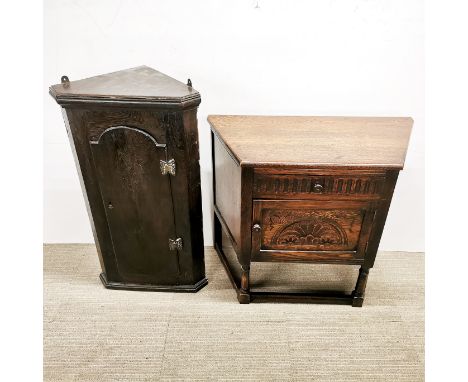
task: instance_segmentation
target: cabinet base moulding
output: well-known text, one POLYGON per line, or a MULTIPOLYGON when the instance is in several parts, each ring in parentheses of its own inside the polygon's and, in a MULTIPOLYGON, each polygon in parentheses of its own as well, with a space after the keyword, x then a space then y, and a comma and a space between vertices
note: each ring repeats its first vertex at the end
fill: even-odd
POLYGON ((169 292, 180 292, 193 293, 197 292, 201 289, 208 284, 208 280, 204 278, 192 285, 164 285, 142 284, 123 283, 117 282, 109 282, 106 277, 107 276, 103 273, 100 274, 100 279, 105 288, 109 289, 120 290, 131 290, 146 291, 169 292))

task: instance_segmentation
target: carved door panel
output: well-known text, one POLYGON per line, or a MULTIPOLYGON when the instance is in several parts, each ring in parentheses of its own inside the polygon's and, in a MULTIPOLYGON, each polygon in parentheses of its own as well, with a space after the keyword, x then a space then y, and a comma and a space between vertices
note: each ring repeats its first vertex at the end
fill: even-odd
POLYGON ((252 259, 259 261, 283 261, 281 260, 308 262, 341 262, 360 263, 363 259, 372 221, 374 217, 374 210, 371 203, 363 201, 322 201, 300 200, 283 201, 271 200, 255 200, 253 209, 252 259))
POLYGON ((169 239, 176 239, 177 235, 174 220, 173 205, 170 174, 162 174, 160 160, 168 161, 166 144, 160 143, 151 135, 140 129, 124 126, 117 126, 106 129, 96 140, 90 142, 97 178, 106 215, 118 269, 121 277, 127 282, 161 284, 175 284, 174 275, 179 275, 178 250, 169 246, 169 239))

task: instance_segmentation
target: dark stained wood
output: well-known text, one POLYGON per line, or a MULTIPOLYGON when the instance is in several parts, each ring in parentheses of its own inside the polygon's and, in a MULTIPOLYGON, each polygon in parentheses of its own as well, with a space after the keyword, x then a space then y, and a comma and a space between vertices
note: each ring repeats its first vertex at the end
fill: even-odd
POLYGON ((251 252, 252 238, 251 240, 252 218, 252 197, 251 199, 253 184, 253 167, 241 167, 241 218, 241 241, 240 252, 238 256, 242 271, 241 278, 241 287, 238 295, 238 299, 241 304, 245 304, 250 303, 250 274, 251 252))
MULTIPOLYGON (((234 266, 230 265, 223 247, 215 239, 214 247, 227 274, 238 299, 241 304, 246 304, 253 301, 257 303, 266 302, 301 302, 327 304, 341 304, 348 305, 353 303, 353 295, 348 294, 338 291, 316 291, 290 292, 268 291, 264 290, 260 291, 253 290, 249 288, 248 292, 242 288, 242 279, 245 287, 249 287, 245 283, 248 283, 248 278, 244 277, 238 278, 234 270, 234 266)), ((218 217, 215 214, 215 224, 217 224, 218 217)))
POLYGON ((365 290, 369 273, 369 269, 364 267, 360 267, 358 278, 355 289, 352 294, 353 298, 352 305, 354 307, 362 307, 364 299, 365 290))
POLYGON ((236 291, 240 304, 255 301, 305 301, 317 303, 336 303, 362 307, 369 269, 373 266, 399 171, 403 166, 412 123, 411 118, 296 117, 223 116, 208 116, 212 131, 215 202, 215 247, 236 291), (252 261, 294 262, 353 265, 361 265, 361 270, 353 294, 303 292, 299 293, 255 291, 255 286, 250 284, 250 265, 252 261), (232 240, 240 267, 240 276, 236 278, 233 264, 228 262, 224 253, 221 230, 227 233, 227 238, 232 240), (232 168, 241 168, 241 184, 232 182, 232 172, 226 171, 224 162, 226 157, 232 168), (224 202, 240 192, 241 196, 240 204, 224 202), (236 229, 240 218, 240 238, 233 238, 232 230, 236 229), (222 211, 219 207, 220 201, 224 204, 222 211), (228 220, 223 210, 228 211, 228 220))
POLYGON ((340 263, 354 265, 363 263, 363 259, 360 259, 356 251, 339 251, 317 250, 306 250, 302 251, 293 249, 292 248, 287 250, 260 250, 257 252, 252 253, 251 261, 260 262, 289 262, 310 263, 333 264, 340 263))
MULTIPOLYGON (((179 149, 181 153, 182 165, 179 173, 186 175, 179 178, 175 177, 171 178, 171 183, 173 187, 173 195, 179 210, 176 209, 176 227, 184 226, 184 232, 186 232, 185 249, 188 253, 192 253, 192 256, 188 256, 181 259, 183 267, 191 271, 186 275, 188 280, 200 280, 205 278, 204 247, 202 202, 202 195, 200 174, 199 153, 198 123, 197 118, 197 108, 190 108, 183 111, 182 116, 182 129, 185 135, 185 147, 179 149)), ((169 146, 169 150, 175 146, 169 146)), ((174 153, 173 158, 178 157, 174 153)))
MULTIPOLYGON (((64 109, 62 111, 79 178, 96 246, 100 262, 101 268, 105 273, 108 279, 118 282, 122 282, 122 278, 117 269, 117 262, 113 248, 111 236, 107 224, 106 214, 98 186, 95 167, 93 161, 91 146, 88 139, 87 119, 88 111, 73 109, 64 109)), ((123 117, 119 120, 119 124, 124 125, 131 123, 128 118, 123 117)), ((122 115, 128 115, 124 111, 122 115)))
POLYGON ((291 199, 291 198, 302 199, 316 199, 321 196, 325 201, 331 194, 336 198, 344 197, 367 200, 372 199, 379 199, 385 183, 385 174, 374 175, 376 174, 366 175, 363 174, 355 175, 345 173, 332 175, 328 174, 316 174, 316 175, 304 173, 300 174, 266 174, 256 172, 254 178, 254 198, 260 198, 291 199))
MULTIPOLYGON (((214 217, 215 217, 214 221, 218 224, 221 229, 226 235, 230 241, 232 246, 236 251, 236 253, 240 253, 240 246, 238 246, 232 234, 228 225, 225 221, 220 211, 219 211, 217 206, 214 206, 214 217)), ((215 224, 214 228, 215 238, 217 237, 216 232, 216 224, 215 224)), ((220 244, 221 244, 221 237, 218 237, 220 241, 216 241, 220 244)))
POLYGON ((208 282, 206 278, 202 278, 201 280, 194 284, 186 285, 170 285, 166 286, 164 285, 142 284, 138 284, 123 282, 108 281, 105 273, 100 273, 100 279, 104 286, 108 289, 119 290, 142 291, 169 292, 182 292, 193 293, 197 292, 205 286, 206 286, 208 282))
POLYGON ((215 183, 217 188, 214 190, 215 196, 215 203, 227 224, 230 228, 230 234, 234 239, 236 246, 241 244, 241 219, 240 215, 241 207, 241 168, 221 145, 218 138, 213 135, 214 146, 214 166, 213 173, 220 177, 224 181, 215 183))
POLYGON ((60 105, 104 104, 110 106, 152 107, 157 106, 167 108, 185 108, 191 106, 197 106, 200 102, 200 94, 191 87, 147 66, 138 67, 114 72, 80 80, 61 83, 50 87, 50 93, 60 105))
POLYGON ((395 186, 399 175, 399 171, 388 171, 387 176, 387 182, 385 186, 384 197, 380 202, 379 207, 376 212, 375 222, 372 228, 371 235, 368 246, 367 247, 365 263, 365 267, 372 268, 374 264, 380 241, 383 231, 390 206, 395 186))
POLYGON ((276 167, 283 165, 291 167, 308 167, 312 168, 337 166, 346 167, 402 168, 410 135, 412 123, 412 118, 358 117, 320 117, 298 116, 240 116, 210 115, 208 120, 216 133, 229 149, 238 162, 244 165, 276 167))
POLYGON ((178 258, 168 247, 167 240, 176 236, 170 178, 161 174, 159 160, 166 160, 166 147, 155 140, 148 134, 136 129, 123 126, 109 128, 91 145, 97 180, 111 236, 119 273, 125 283, 137 280, 146 284, 171 284, 173 280, 171 275, 178 274, 180 268, 178 258), (159 275, 161 269, 166 271, 159 275))
POLYGON ((102 269, 101 280, 107 288, 120 289, 164 291, 168 290, 194 292, 206 285, 204 258, 196 105, 187 105, 178 95, 182 93, 192 94, 194 90, 181 83, 175 84, 173 80, 149 68, 139 68, 62 85, 68 90, 61 92, 61 85, 53 85, 51 92, 62 106, 66 125, 82 186, 102 269), (162 174, 159 162, 174 159, 176 164, 176 175, 162 174), (169 239, 182 238, 183 248, 170 250, 169 239), (170 108, 159 99, 167 89, 168 98, 174 103, 170 108), (150 78, 153 94, 146 85, 138 90, 143 78, 150 78), (135 99, 139 96, 146 97, 146 101, 135 99), (112 89, 118 94, 104 93, 112 89), (168 91, 172 83, 174 91, 168 91), (119 87, 125 90, 117 92, 119 87))
POLYGON ((249 167, 242 167, 241 184, 241 211, 240 209, 241 217, 241 245, 240 249, 241 253, 239 260, 243 267, 248 270, 250 266, 251 244, 252 244, 251 237, 252 227, 253 203, 251 195, 252 195, 253 179, 253 168, 249 167))
MULTIPOLYGON (((239 281, 236 277, 232 267, 230 266, 226 256, 223 249, 222 241, 222 237, 215 236, 214 247, 225 270, 228 276, 232 286, 237 294, 237 297, 240 303, 246 303, 250 302, 250 298, 247 293, 244 292, 242 297, 240 294, 241 286, 240 278, 239 281)), ((219 220, 216 214, 214 216, 214 221, 215 227, 219 225, 219 220)))
POLYGON ((260 225, 260 231, 254 232, 254 236, 258 235, 260 247, 254 249, 254 251, 263 249, 270 250, 331 251, 356 251, 360 237, 361 229, 368 204, 364 202, 346 201, 322 201, 318 202, 313 200, 308 201, 286 200, 279 201, 275 200, 255 200, 253 223, 260 225))
POLYGON ((338 292, 328 291, 317 291, 291 292, 287 293, 275 291, 256 291, 254 290, 250 292, 251 300, 257 303, 267 302, 265 303, 276 302, 297 302, 308 303, 329 304, 348 305, 352 303, 353 299, 352 295, 337 291, 338 292))

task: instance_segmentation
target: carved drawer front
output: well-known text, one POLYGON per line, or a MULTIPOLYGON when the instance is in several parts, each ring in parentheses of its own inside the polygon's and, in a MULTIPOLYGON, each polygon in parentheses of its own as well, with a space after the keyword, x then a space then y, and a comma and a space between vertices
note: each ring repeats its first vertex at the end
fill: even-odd
POLYGON ((252 231, 252 259, 259 261, 310 261, 337 262, 341 261, 358 264, 362 261, 374 214, 370 203, 359 201, 321 201, 301 200, 289 201, 255 200, 254 205, 252 231))
POLYGON ((385 181, 385 174, 381 173, 369 174, 364 173, 358 174, 350 173, 322 174, 306 172, 299 174, 274 174, 257 170, 254 177, 254 183, 253 192, 255 198, 277 198, 306 199, 320 197, 320 195, 329 195, 367 199, 376 199, 380 197, 385 181))

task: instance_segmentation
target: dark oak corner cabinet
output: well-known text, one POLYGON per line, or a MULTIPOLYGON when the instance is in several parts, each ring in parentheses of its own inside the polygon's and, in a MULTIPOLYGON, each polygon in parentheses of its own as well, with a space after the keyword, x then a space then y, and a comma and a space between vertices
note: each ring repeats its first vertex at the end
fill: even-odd
POLYGON ((313 117, 246 116, 208 116, 211 125, 215 204, 214 227, 215 247, 237 293, 239 302, 244 303, 261 300, 295 300, 325 303, 338 303, 362 307, 368 274, 374 262, 398 175, 403 166, 413 121, 408 118, 313 117), (359 265, 360 270, 353 293, 303 291, 303 292, 255 290, 255 285, 250 285, 250 268, 252 262, 290 262, 359 265), (223 237, 229 241, 229 246, 235 253, 234 260, 228 258, 223 246, 223 237))
POLYGON ((100 278, 106 288, 123 289, 195 292, 208 283, 205 277, 197 122, 197 108, 201 101, 200 94, 193 88, 190 80, 185 84, 145 66, 130 69, 71 82, 65 75, 60 84, 50 86, 50 93, 61 107, 85 198, 102 269, 100 278))

